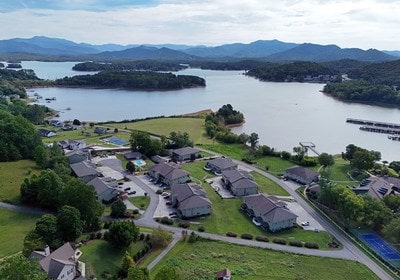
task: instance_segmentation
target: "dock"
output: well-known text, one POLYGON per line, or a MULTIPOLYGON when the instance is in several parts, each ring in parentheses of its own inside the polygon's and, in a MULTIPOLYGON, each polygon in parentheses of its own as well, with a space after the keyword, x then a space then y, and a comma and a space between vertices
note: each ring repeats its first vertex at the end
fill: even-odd
POLYGON ((382 127, 370 126, 361 126, 359 129, 363 131, 373 132, 377 133, 381 133, 395 135, 400 135, 400 129, 382 127))
POLYGON ((400 129, 400 124, 384 122, 377 121, 365 120, 359 119, 347 118, 346 121, 348 123, 356 124, 365 126, 370 127, 380 127, 387 128, 400 129))
POLYGON ((316 145, 312 142, 299 142, 300 146, 303 147, 307 148, 307 149, 312 151, 313 152, 317 155, 321 155, 320 154, 316 149, 316 145))

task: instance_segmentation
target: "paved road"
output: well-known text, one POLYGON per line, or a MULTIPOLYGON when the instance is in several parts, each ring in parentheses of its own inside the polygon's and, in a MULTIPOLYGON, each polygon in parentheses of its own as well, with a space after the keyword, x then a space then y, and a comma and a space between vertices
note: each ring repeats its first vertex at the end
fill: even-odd
MULTIPOLYGON (((338 230, 329 222, 328 222, 298 194, 291 188, 285 184, 285 182, 266 172, 258 168, 240 161, 234 160, 237 164, 243 165, 248 168, 256 172, 261 174, 270 179, 285 189, 301 206, 344 246, 344 250, 342 250, 343 258, 347 258, 354 259, 364 264, 368 267, 381 279, 393 279, 390 275, 366 255, 347 238, 343 233, 338 230), (350 253, 352 256, 351 258, 350 253)), ((218 155, 217 153, 199 148, 201 150, 218 155)))

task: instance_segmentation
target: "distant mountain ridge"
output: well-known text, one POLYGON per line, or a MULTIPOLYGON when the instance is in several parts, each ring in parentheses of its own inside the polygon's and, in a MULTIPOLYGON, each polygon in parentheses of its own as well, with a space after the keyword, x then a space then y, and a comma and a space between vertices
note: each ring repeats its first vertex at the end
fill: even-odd
POLYGON ((354 48, 341 48, 335 45, 299 44, 283 42, 276 40, 260 40, 246 44, 242 43, 227 44, 213 47, 203 46, 193 46, 173 44, 165 44, 153 45, 149 44, 137 45, 125 45, 111 44, 95 45, 84 43, 77 43, 68 40, 56 38, 50 38, 42 36, 36 36, 28 39, 19 38, 4 40, 0 40, 0 55, 5 54, 29 54, 43 56, 63 56, 76 57, 77 60, 108 60, 119 59, 142 60, 146 59, 163 60, 178 60, 183 62, 187 62, 198 59, 222 60, 255 59, 267 61, 306 61, 321 62, 345 59, 373 62, 395 60, 400 55, 400 51, 388 51, 384 52, 373 49, 365 50, 354 48))

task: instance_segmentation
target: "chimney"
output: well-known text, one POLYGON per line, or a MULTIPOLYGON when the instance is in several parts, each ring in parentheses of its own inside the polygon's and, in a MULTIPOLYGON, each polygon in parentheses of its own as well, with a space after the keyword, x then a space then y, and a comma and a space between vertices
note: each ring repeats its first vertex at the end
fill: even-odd
POLYGON ((46 245, 44 249, 45 255, 46 256, 50 255, 50 249, 48 245, 46 245))

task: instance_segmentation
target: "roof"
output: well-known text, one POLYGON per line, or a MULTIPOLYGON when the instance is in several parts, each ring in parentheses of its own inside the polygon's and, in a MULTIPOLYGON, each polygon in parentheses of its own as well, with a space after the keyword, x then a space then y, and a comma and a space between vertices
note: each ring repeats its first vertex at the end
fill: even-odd
POLYGON ((392 191, 393 185, 383 178, 381 177, 371 177, 368 179, 372 181, 367 185, 369 188, 367 194, 374 198, 381 199, 386 196, 390 194, 392 191))
POLYGON ((258 184, 251 180, 247 178, 242 178, 236 181, 231 184, 232 189, 241 189, 254 188, 258 188, 258 184))
POLYGON ((389 182, 393 187, 400 189, 400 179, 398 178, 386 176, 383 177, 385 181, 389 182))
POLYGON ((182 210, 186 209, 195 208, 211 205, 211 201, 207 198, 206 193, 202 187, 198 185, 194 184, 190 184, 186 183, 187 184, 180 184, 171 186, 172 195, 176 197, 176 198, 179 203, 178 209, 182 210))
POLYGON ((304 167, 298 166, 294 166, 285 170, 285 172, 289 173, 295 176, 305 179, 313 178, 319 176, 320 174, 309 169, 304 167))
POLYGON ((226 268, 222 270, 217 272, 216 275, 217 278, 222 278, 226 276, 230 276, 229 277, 231 276, 231 271, 228 269, 226 268))
POLYGON ((233 159, 227 158, 216 158, 218 159, 213 159, 208 161, 208 163, 213 165, 217 167, 222 170, 224 170, 232 167, 236 167, 237 165, 231 160, 233 159))
POLYGON ((99 196, 105 192, 111 190, 111 192, 115 192, 115 196, 116 195, 118 194, 118 190, 111 188, 106 182, 101 179, 97 177, 87 183, 89 185, 93 186, 97 195, 99 196))
POLYGON ((83 161, 84 162, 75 163, 70 165, 71 168, 76 175, 76 176, 80 177, 84 177, 90 175, 97 175, 99 172, 87 162, 83 161))
POLYGON ((258 184, 252 180, 252 176, 249 173, 245 172, 241 172, 237 170, 224 170, 223 172, 222 170, 222 175, 228 180, 231 185, 232 189, 241 189, 254 188, 258 188, 258 184))
POLYGON ((172 180, 189 175, 189 173, 179 168, 179 166, 175 164, 171 163, 166 163, 162 162, 152 166, 148 170, 151 171, 158 173, 163 177, 167 179, 172 180))
POLYGON ((68 157, 75 155, 80 155, 88 157, 88 153, 87 151, 79 150, 71 150, 73 151, 69 151, 65 153, 65 156, 68 157))
POLYGON ((266 194, 256 194, 258 195, 253 195, 245 197, 244 198, 245 203, 252 206, 252 208, 256 209, 259 214, 260 212, 262 220, 269 223, 275 223, 286 220, 296 218, 296 215, 286 208, 286 204, 284 202, 280 201, 275 197, 271 196, 267 196, 266 194))
POLYGON ((136 151, 137 152, 130 151, 132 152, 128 152, 124 154, 124 157, 128 160, 134 159, 138 159, 142 158, 142 154, 141 153, 136 151))
POLYGON ((199 150, 195 148, 191 147, 185 147, 177 149, 176 149, 172 151, 172 153, 178 155, 178 156, 182 156, 194 154, 199 152, 199 150))
POLYGON ((39 263, 42 268, 48 275, 51 278, 57 279, 57 278, 65 265, 75 265, 76 260, 75 259, 75 251, 72 247, 70 243, 66 243, 60 247, 49 255, 42 259, 39 263))

